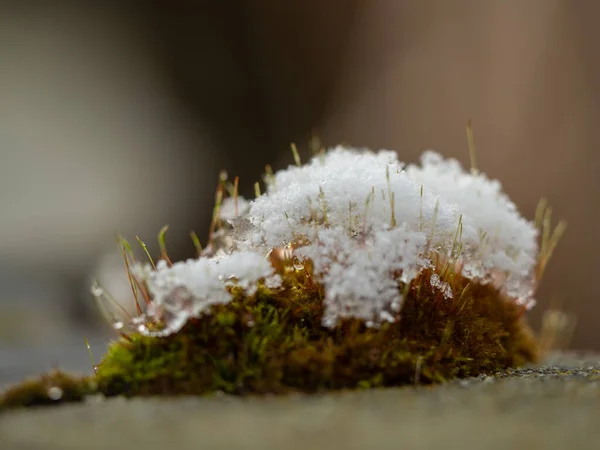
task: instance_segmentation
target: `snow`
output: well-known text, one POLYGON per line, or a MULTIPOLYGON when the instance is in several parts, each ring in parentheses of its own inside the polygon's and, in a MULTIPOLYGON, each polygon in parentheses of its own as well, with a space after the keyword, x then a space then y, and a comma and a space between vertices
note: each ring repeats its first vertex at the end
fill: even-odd
POLYGON ((421 159, 421 166, 411 165, 406 168, 407 175, 418 183, 437 193, 447 202, 457 205, 463 215, 463 241, 468 244, 464 272, 473 278, 487 278, 494 272, 506 273, 505 287, 509 295, 527 303, 532 285, 526 283, 537 260, 538 247, 537 240, 537 230, 534 224, 521 217, 514 203, 502 191, 500 181, 488 179, 483 173, 472 174, 465 172, 457 161, 453 159, 444 160, 440 155, 432 151, 425 151, 421 159), (481 237, 483 233, 487 234, 486 245, 481 245, 481 237))
POLYGON ((190 317, 198 317, 207 312, 212 305, 228 303, 233 297, 226 287, 233 285, 242 286, 250 296, 255 292, 257 282, 262 279, 268 279, 274 276, 272 267, 261 253, 247 251, 240 251, 219 257, 203 257, 175 263, 170 268, 164 260, 159 261, 155 270, 150 270, 149 266, 136 267, 133 273, 145 280, 153 301, 148 310, 148 315, 152 318, 161 320, 167 328, 160 333, 167 334, 178 331, 190 317))
MULTIPOLYGON (((228 302, 231 297, 225 286, 235 283, 251 293, 260 279, 275 289, 281 283, 267 257, 270 249, 295 244, 294 255, 298 258, 309 258, 313 261, 314 276, 325 288, 325 314, 323 325, 333 327, 343 317, 357 317, 372 325, 395 320, 403 302, 398 282, 409 283, 423 268, 432 266, 432 254, 453 259, 463 267, 463 275, 481 283, 502 281, 506 293, 516 301, 529 306, 533 306, 534 271, 538 253, 537 230, 534 224, 520 216, 515 205, 502 191, 501 184, 481 173, 466 172, 456 160, 443 158, 431 150, 423 154, 420 165, 404 165, 395 152, 337 147, 312 159, 308 164, 276 172, 265 193, 250 202, 239 198, 236 212, 234 199, 226 199, 221 208, 221 215, 231 226, 232 248, 218 258, 205 256, 152 271, 137 271, 148 284, 153 297, 152 313, 178 312, 175 331, 188 317, 204 314, 211 304, 228 302)), ((453 295, 451 287, 437 276, 430 281, 449 300, 453 295)))
POLYGON ((232 220, 239 216, 246 214, 250 204, 248 201, 241 196, 238 196, 236 199, 229 197, 223 200, 219 210, 219 217, 224 220, 232 220))

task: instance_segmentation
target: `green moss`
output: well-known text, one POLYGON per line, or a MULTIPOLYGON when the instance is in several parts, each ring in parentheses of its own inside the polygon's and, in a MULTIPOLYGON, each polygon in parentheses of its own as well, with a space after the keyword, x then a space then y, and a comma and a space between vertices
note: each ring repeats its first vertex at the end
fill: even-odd
POLYGON ((95 380, 88 377, 79 377, 68 375, 59 371, 53 371, 51 373, 27 380, 9 389, 0 396, 0 410, 16 407, 27 406, 36 406, 58 404, 65 402, 75 402, 83 400, 86 396, 95 392, 97 387, 95 380))
POLYGON ((178 333, 165 337, 157 337, 129 334, 112 343, 93 376, 80 378, 54 372, 11 388, 0 397, 0 408, 49 404, 80 400, 92 393, 132 396, 145 395, 201 395, 220 391, 237 395, 318 391, 340 389, 367 389, 375 387, 438 383, 457 377, 474 376, 524 364, 537 358, 537 344, 522 317, 523 310, 489 285, 471 284, 457 273, 445 276, 455 292, 463 293, 456 299, 447 299, 430 285, 431 269, 423 271, 409 286, 403 286, 406 298, 396 323, 387 323, 377 328, 369 328, 359 320, 346 319, 333 329, 322 327, 323 288, 312 282, 308 265, 304 270, 288 270, 284 274, 284 288, 276 291, 260 286, 254 295, 246 296, 240 288, 231 288, 235 298, 228 304, 214 306, 209 315, 189 321, 178 333))
POLYGON ((407 296, 398 321, 370 329, 358 320, 344 320, 334 330, 321 327, 323 308, 321 287, 312 283, 308 272, 301 271, 285 277, 285 290, 275 292, 261 286, 254 296, 244 296, 241 290, 233 289, 234 299, 230 304, 213 306, 211 314, 189 321, 178 334, 160 338, 134 334, 113 343, 98 367, 96 379, 99 391, 107 395, 150 395, 205 394, 218 391, 241 395, 246 394, 284 393, 292 391, 314 392, 333 389, 360 388, 441 382, 452 378, 491 373, 536 359, 537 346, 522 318, 522 309, 499 294, 492 286, 471 284, 457 273, 448 278, 454 292, 464 292, 460 298, 447 299, 429 285, 432 270, 426 270, 406 289, 407 296))

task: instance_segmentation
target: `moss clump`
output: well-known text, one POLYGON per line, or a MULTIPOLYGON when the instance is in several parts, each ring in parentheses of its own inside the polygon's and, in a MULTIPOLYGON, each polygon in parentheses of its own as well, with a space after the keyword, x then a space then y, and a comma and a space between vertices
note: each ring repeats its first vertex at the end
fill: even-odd
POLYGON ((406 289, 406 298, 397 322, 371 329, 356 319, 344 320, 334 330, 320 326, 323 313, 322 287, 312 283, 308 272, 298 271, 284 278, 284 289, 274 292, 261 285, 254 296, 244 296, 241 290, 233 289, 234 299, 229 304, 213 306, 211 314, 189 321, 178 333, 162 338, 132 334, 113 344, 99 365, 96 377, 99 391, 107 395, 158 395, 203 394, 219 391, 235 394, 285 393, 292 391, 313 392, 332 389, 361 388, 440 382, 453 378, 490 373, 535 360, 537 356, 537 346, 522 317, 522 309, 491 286, 472 284, 458 273, 448 278, 453 291, 463 294, 457 299, 447 299, 428 282, 434 271, 430 269, 422 272, 406 289))
POLYGON ((9 389, 0 396, 0 410, 5 408, 50 405, 59 404, 65 402, 75 402, 83 400, 86 396, 95 392, 97 387, 96 383, 92 378, 71 376, 60 371, 54 371, 40 377, 27 380, 9 389))
MULTIPOLYGON (((500 284, 511 275, 534 288, 565 226, 550 231, 550 213, 544 202, 535 217, 542 239, 537 265, 533 267, 535 229, 514 212, 514 206, 496 195, 497 186, 484 178, 476 180, 484 191, 467 191, 479 201, 493 202, 500 217, 517 224, 497 243, 480 230, 489 226, 488 220, 471 222, 471 229, 480 229, 479 242, 472 232, 465 246, 471 256, 494 244, 500 261, 515 258, 515 265, 500 264, 487 274, 493 282, 481 284, 462 275, 463 259, 462 213, 455 233, 449 233, 448 221, 436 236, 439 200, 428 196, 424 215, 424 195, 421 183, 419 212, 414 207, 401 228, 397 227, 389 164, 380 172, 379 156, 365 159, 367 181, 383 173, 378 185, 388 187, 390 221, 388 225, 386 192, 383 188, 377 219, 369 224, 369 212, 377 197, 373 184, 362 213, 352 213, 353 206, 363 199, 355 191, 346 211, 346 196, 337 195, 327 204, 322 187, 314 198, 311 177, 299 176, 308 195, 308 206, 292 221, 284 210, 291 232, 281 232, 279 197, 267 198, 266 205, 249 215, 247 202, 237 196, 237 183, 228 187, 221 176, 207 249, 201 250, 196 238, 200 265, 174 267, 165 251, 165 226, 159 235, 161 262, 155 265, 141 240, 151 264, 146 268, 136 264, 130 245, 122 238, 120 242, 139 317, 124 322, 106 314, 121 335, 98 365, 92 378, 73 379, 60 374, 23 384, 0 397, 0 406, 29 405, 55 402, 56 392, 49 388, 60 387, 60 401, 78 400, 92 391, 106 395, 201 395, 219 391, 239 395, 334 390, 436 383, 459 377, 492 373, 538 359, 539 347, 523 318, 524 309, 504 292, 515 292, 500 284), (377 318, 390 321, 372 328, 366 322, 372 312, 352 311, 354 298, 336 305, 335 315, 325 311, 325 288, 335 291, 353 293, 379 307, 377 318), (366 271, 363 281, 387 284, 385 293, 362 297, 353 284, 358 271, 366 271), (384 275, 361 264, 363 257, 376 265, 388 257, 407 264, 383 266, 384 275), (354 266, 336 262, 335 254, 341 249, 356 256, 354 266), (517 234, 524 233, 524 258, 519 259, 517 234), (194 284, 208 283, 198 293, 187 285, 191 276, 194 284), (293 252, 300 246, 313 246, 299 259, 293 252), (254 234, 247 230, 253 226, 252 219, 265 225, 254 234), (216 269, 221 253, 229 258, 216 269), (232 197, 233 202, 223 203, 225 192, 232 197), (146 310, 138 303, 138 297, 144 297, 146 310), (133 326, 144 333, 123 331, 133 326), (236 251, 249 246, 258 252, 236 251), (320 241, 319 230, 324 230, 326 238, 320 241), (387 255, 395 243, 403 244, 387 255), (432 222, 423 229, 424 217, 432 222), (274 239, 264 239, 268 229, 274 239), (530 272, 532 279, 521 279, 530 272), (322 249, 327 255, 319 260, 322 249)), ((339 171, 357 168, 353 153, 345 152, 351 165, 325 168, 324 181, 334 193, 346 189, 347 178, 339 171)), ((429 177, 442 172, 467 177, 452 164, 441 167, 436 161, 428 162, 429 177)), ((397 185, 399 192, 409 190, 418 186, 407 179, 397 185)), ((99 285, 91 289, 98 300, 106 294, 99 285)), ((447 204, 446 217, 457 213, 447 204)), ((362 179, 363 162, 355 179, 362 179)), ((470 175, 469 187, 477 175, 470 175)))

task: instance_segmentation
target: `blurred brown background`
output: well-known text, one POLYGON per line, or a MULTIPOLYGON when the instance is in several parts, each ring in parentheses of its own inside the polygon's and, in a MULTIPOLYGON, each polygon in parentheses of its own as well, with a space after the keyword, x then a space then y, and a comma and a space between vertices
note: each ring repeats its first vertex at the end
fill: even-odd
MULTIPOLYGON (((78 367, 86 349, 80 343, 83 328, 72 320, 84 313, 90 274, 113 267, 110 262, 98 269, 99 257, 113 249, 115 231, 151 242, 161 225, 170 223, 169 245, 179 258, 192 254, 187 231, 205 232, 219 168, 241 177, 247 193, 268 161, 278 169, 291 162, 289 142, 305 143, 314 131, 327 146, 340 143, 397 150, 404 161, 413 162, 428 147, 469 164, 464 124, 473 119, 479 168, 500 181, 525 215, 532 218, 539 197, 548 197, 556 218, 568 219, 568 232, 556 251, 539 292, 539 306, 530 314, 535 327, 548 304, 557 302, 579 317, 572 347, 600 350, 598 291, 592 282, 599 273, 600 237, 596 231, 600 190, 599 172, 600 62, 596 47, 600 5, 582 0, 452 0, 345 0, 286 2, 272 0, 169 2, 156 0, 143 2, 0 2, 0 239, 0 315, 11 332, 0 333, 0 380, 55 362, 78 367), (39 353, 22 356, 35 347, 39 353)), ((107 337, 98 332, 98 347, 107 337)))

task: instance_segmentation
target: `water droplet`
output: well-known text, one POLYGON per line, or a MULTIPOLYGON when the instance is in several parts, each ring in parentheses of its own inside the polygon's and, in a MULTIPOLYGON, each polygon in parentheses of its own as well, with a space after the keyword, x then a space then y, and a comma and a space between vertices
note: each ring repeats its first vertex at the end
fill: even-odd
POLYGON ((118 320, 114 320, 112 323, 112 325, 113 329, 117 330, 117 331, 122 329, 124 326, 124 325, 123 321, 118 320))
POLYGON ((298 271, 304 270, 304 266, 300 261, 298 258, 294 258, 293 265, 294 269, 298 271))
POLYGON ((49 398, 54 401, 60 400, 61 399, 63 395, 63 391, 60 387, 56 386, 51 386, 47 391, 48 398, 49 398))

